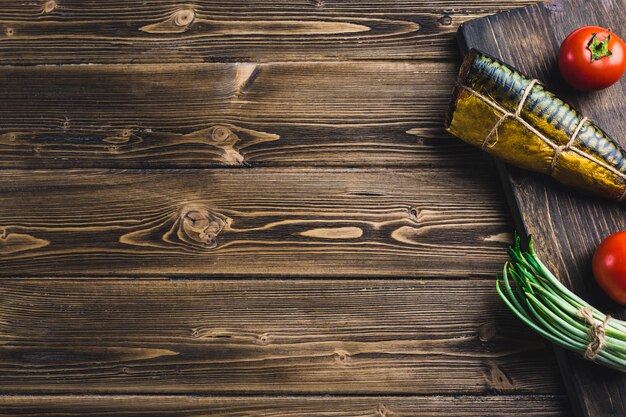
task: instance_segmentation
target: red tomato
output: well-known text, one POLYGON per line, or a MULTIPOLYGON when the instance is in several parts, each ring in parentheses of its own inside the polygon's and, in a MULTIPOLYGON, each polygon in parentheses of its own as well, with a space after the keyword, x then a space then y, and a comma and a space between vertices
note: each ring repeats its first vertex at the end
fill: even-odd
POLYGON ((626 68, 626 47, 624 43, 618 36, 603 28, 595 26, 586 26, 573 31, 561 44, 558 57, 559 67, 562 75, 571 86, 582 91, 596 91, 607 87, 618 81, 622 76, 626 68))
POLYGON ((598 247, 594 254, 592 263, 593 273, 599 286, 615 301, 626 306, 626 231, 621 231, 607 237, 598 247))

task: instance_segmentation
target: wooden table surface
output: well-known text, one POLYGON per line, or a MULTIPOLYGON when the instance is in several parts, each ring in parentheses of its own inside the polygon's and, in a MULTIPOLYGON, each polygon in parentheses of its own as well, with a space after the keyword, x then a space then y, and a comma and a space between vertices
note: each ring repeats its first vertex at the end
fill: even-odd
POLYGON ((513 227, 494 165, 486 155, 443 133, 442 122, 459 63, 454 37, 458 25, 473 18, 534 3, 530 0, 288 0, 266 1, 64 0, 30 1, 0 0, 0 415, 85 415, 440 416, 568 416, 570 410, 551 347, 523 327, 502 304, 494 291, 494 274, 502 267, 513 227))

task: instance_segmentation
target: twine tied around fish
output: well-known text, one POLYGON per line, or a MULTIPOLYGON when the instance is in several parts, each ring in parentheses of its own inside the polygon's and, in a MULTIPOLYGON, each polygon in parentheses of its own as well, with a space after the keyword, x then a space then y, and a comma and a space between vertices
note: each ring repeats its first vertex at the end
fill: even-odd
MULTIPOLYGON (((592 161, 603 168, 615 174, 626 182, 626 174, 616 169, 603 161, 593 157, 582 151, 574 147, 574 143, 585 124, 590 120, 586 117, 581 117, 567 143, 562 146, 554 142, 524 119, 521 115, 524 106, 534 87, 540 81, 532 79, 524 90, 523 95, 514 113, 509 111, 493 100, 461 82, 457 82, 457 85, 501 113, 502 115, 487 135, 481 146, 482 149, 490 148, 496 145, 498 141, 498 130, 504 121, 509 118, 516 120, 538 137, 545 143, 554 149, 554 153, 552 160, 548 169, 548 173, 552 173, 558 161, 560 154, 566 151, 571 150, 584 157, 592 161), (493 136, 495 136, 495 141, 491 141, 493 136)), ((618 201, 622 201, 626 200, 626 187, 618 199, 618 201)))
POLYGON ((543 140, 554 147, 555 151, 550 167, 551 172, 554 168, 559 155, 563 152, 571 148, 575 141, 584 124, 589 119, 586 117, 581 118, 567 144, 558 146, 554 144, 540 132, 528 123, 521 117, 521 113, 527 100, 536 84, 540 81, 536 79, 532 79, 524 90, 523 95, 514 113, 509 111, 497 103, 473 89, 463 84, 459 83, 460 87, 472 94, 502 113, 502 115, 483 141, 481 148, 485 151, 485 148, 495 146, 498 141, 498 130, 502 124, 507 118, 511 118, 520 122, 526 127, 543 140), (496 140, 491 142, 492 136, 495 136, 496 140))

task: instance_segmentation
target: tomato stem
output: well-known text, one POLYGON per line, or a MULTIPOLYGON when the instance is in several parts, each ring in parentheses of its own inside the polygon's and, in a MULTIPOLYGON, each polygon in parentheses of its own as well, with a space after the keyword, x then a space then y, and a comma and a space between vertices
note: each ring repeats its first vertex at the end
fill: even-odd
POLYGON ((601 59, 605 57, 609 57, 613 54, 609 49, 608 45, 611 38, 610 32, 604 40, 600 41, 597 38, 597 33, 593 33, 592 37, 587 46, 591 53, 591 62, 601 59))

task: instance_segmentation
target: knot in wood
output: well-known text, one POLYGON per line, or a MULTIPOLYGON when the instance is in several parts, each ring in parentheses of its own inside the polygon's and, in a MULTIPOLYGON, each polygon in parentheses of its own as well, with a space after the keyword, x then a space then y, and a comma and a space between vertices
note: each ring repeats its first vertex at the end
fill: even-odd
POLYGON ((232 132, 228 129, 222 126, 219 126, 214 128, 212 134, 212 138, 217 142, 223 142, 229 137, 232 132))
POLYGON ((235 144, 240 138, 229 128, 221 125, 217 125, 210 128, 211 138, 215 145, 220 147, 231 146, 235 144))
POLYGON ((270 337, 269 336, 266 332, 258 337, 258 344, 262 345, 266 345, 269 344, 270 337))
POLYGON ((544 2, 543 5, 547 10, 553 13, 558 12, 562 12, 564 9, 563 1, 561 0, 551 0, 544 2))
POLYGON ((377 412, 377 416, 382 417, 388 417, 390 414, 388 409, 382 404, 378 406, 376 412, 377 412))
POLYGON ((15 33, 14 29, 12 28, 6 28, 5 30, 5 34, 9 37, 13 36, 15 33))
POLYGON ((491 384, 493 388, 500 392, 508 390, 514 388, 513 382, 500 366, 495 363, 490 363, 490 378, 491 384))
POLYGON ((410 217, 414 222, 419 223, 422 221, 424 216, 423 211, 420 207, 413 206, 409 208, 409 213, 410 217))
POLYGON ((349 360, 350 354, 347 352, 342 350, 338 350, 334 353, 335 361, 338 363, 345 363, 349 360))
POLYGON ((497 328, 494 322, 488 322, 483 324, 482 324, 479 329, 479 337, 480 341, 484 342, 488 342, 494 339, 497 335, 497 328))
POLYGON ((195 13, 193 9, 181 9, 176 12, 174 16, 174 22, 176 26, 183 27, 188 26, 192 23, 195 18, 195 13))
POLYGON ((452 20, 451 16, 447 15, 444 15, 439 19, 438 20, 439 23, 444 26, 448 26, 452 24, 452 20))
POLYGON ((178 235, 180 239, 188 243, 206 248, 217 247, 217 237, 226 224, 225 219, 220 215, 202 207, 188 207, 182 211, 179 223, 178 235))
POLYGON ((49 13, 50 13, 56 9, 57 5, 56 1, 54 0, 48 0, 44 2, 42 6, 42 13, 46 14, 49 13))

